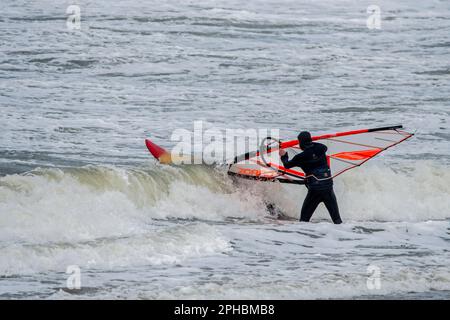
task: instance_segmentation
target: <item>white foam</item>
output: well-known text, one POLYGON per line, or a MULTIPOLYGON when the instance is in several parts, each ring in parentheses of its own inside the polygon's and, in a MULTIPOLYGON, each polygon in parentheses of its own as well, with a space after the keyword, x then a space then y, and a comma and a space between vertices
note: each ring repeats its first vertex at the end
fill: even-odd
MULTIPOLYGON (((424 221, 432 219, 446 219, 450 217, 450 171, 444 166, 437 165, 431 162, 419 161, 409 170, 400 171, 388 166, 368 164, 363 167, 352 170, 343 174, 335 179, 335 191, 343 220, 362 221, 424 221)), ((301 204, 306 194, 306 189, 293 186, 284 187, 289 195, 282 204, 290 216, 299 217, 301 204)), ((321 204, 313 217, 316 220, 330 219, 325 207, 321 204)))
POLYGON ((160 228, 156 230, 147 230, 147 232, 126 237, 106 238, 83 242, 57 242, 28 244, 18 243, 1 246, 0 274, 7 275, 34 273, 42 271, 54 271, 65 272, 68 265, 76 265, 83 269, 111 269, 130 266, 172 264, 179 263, 188 258, 211 255, 231 250, 230 245, 214 227, 202 223, 173 227, 160 228))
MULTIPOLYGON (((291 186, 288 193, 279 184, 247 182, 237 189, 229 182, 224 174, 208 168, 197 166, 184 168, 156 166, 145 170, 89 167, 70 170, 46 169, 22 175, 11 175, 0 178, 0 238, 2 242, 0 272, 7 274, 59 269, 71 263, 92 267, 112 267, 144 264, 173 263, 186 257, 225 251, 228 241, 217 234, 212 226, 205 225, 172 231, 154 231, 162 228, 155 223, 155 219, 171 219, 176 218, 221 221, 231 218, 241 218, 265 224, 264 218, 266 214, 263 199, 279 202, 281 208, 294 216, 298 214, 306 189, 301 186, 291 186)), ((450 177, 445 168, 431 163, 422 162, 406 172, 378 166, 370 166, 344 174, 336 180, 336 188, 343 219, 349 225, 336 229, 323 231, 328 236, 312 245, 311 254, 326 254, 339 249, 343 244, 339 239, 349 237, 345 230, 355 222, 364 222, 365 228, 375 221, 390 221, 394 227, 379 238, 371 238, 366 245, 375 245, 387 241, 395 241, 403 237, 416 237, 425 243, 434 246, 436 242, 435 235, 425 238, 424 234, 433 234, 438 228, 432 224, 450 218, 449 186, 446 182, 450 177), (411 222, 421 223, 414 226, 411 222)), ((328 214, 323 207, 313 217, 313 221, 329 220, 328 214)), ((250 239, 256 230, 252 229, 246 238, 250 239)), ((315 232, 319 232, 322 224, 318 224, 315 232)), ((284 240, 277 234, 277 240, 284 240)))
MULTIPOLYGON (((0 214, 2 222, 0 229, 0 239, 4 241, 71 241, 95 239, 101 237, 126 235, 140 230, 154 218, 193 218, 207 220, 223 220, 230 217, 259 219, 266 214, 262 199, 270 200, 278 204, 285 212, 297 218, 307 189, 302 186, 285 186, 269 183, 262 184, 248 183, 239 188, 233 187, 224 175, 213 170, 196 166, 188 169, 159 166, 148 171, 133 171, 121 169, 89 167, 72 171, 63 171, 56 169, 39 170, 32 174, 4 176, 0 180, 0 214)), ((335 179, 335 188, 343 221, 421 221, 446 219, 450 217, 450 172, 444 167, 428 162, 420 162, 408 172, 398 171, 391 168, 371 165, 348 172, 335 179)), ((329 219, 326 209, 321 204, 313 220, 329 219)))

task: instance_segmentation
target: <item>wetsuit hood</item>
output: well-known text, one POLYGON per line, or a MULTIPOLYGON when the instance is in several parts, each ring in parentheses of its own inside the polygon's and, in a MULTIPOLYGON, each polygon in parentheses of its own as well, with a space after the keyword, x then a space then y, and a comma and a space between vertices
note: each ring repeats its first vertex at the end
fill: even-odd
POLYGON ((312 140, 311 135, 310 133, 306 131, 303 131, 298 135, 299 145, 302 150, 312 145, 312 140))

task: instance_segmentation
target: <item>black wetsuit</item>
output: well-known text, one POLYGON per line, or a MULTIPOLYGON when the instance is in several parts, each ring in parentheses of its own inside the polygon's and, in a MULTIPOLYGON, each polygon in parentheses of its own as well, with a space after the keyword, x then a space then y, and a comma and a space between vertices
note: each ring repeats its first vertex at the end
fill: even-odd
POLYGON ((281 159, 285 168, 300 167, 308 177, 305 182, 308 192, 303 204, 301 212, 300 221, 309 221, 314 212, 319 204, 323 202, 328 210, 331 217, 334 223, 338 224, 342 223, 340 216, 336 198, 333 189, 333 182, 331 178, 331 173, 326 156, 327 147, 319 143, 311 143, 305 146, 303 152, 294 156, 290 161, 286 153, 281 159))

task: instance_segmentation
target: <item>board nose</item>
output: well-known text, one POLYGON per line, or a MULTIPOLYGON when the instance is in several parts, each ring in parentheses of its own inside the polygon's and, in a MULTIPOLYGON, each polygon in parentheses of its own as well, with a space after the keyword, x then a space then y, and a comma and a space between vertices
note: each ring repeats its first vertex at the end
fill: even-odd
POLYGON ((148 149, 153 156, 158 159, 163 155, 167 153, 167 151, 161 147, 152 142, 151 140, 147 139, 146 138, 145 142, 148 149))

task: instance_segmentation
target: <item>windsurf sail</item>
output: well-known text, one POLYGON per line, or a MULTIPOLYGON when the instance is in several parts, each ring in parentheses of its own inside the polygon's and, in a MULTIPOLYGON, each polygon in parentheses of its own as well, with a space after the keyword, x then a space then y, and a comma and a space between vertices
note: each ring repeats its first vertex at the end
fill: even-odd
MULTIPOLYGON (((414 135, 402 130, 402 125, 396 126, 356 130, 316 136, 312 137, 313 141, 322 143, 328 147, 327 156, 328 161, 332 174, 331 178, 336 177, 345 172, 361 165, 385 150, 402 142, 414 135)), ((236 157, 233 162, 229 167, 228 174, 238 176, 244 178, 268 181, 276 181, 284 183, 304 184, 306 177, 305 173, 298 167, 288 169, 283 167, 278 152, 280 148, 286 150, 290 159, 302 151, 299 146, 298 139, 283 142, 267 137, 261 145, 260 150, 252 152, 236 157)))

